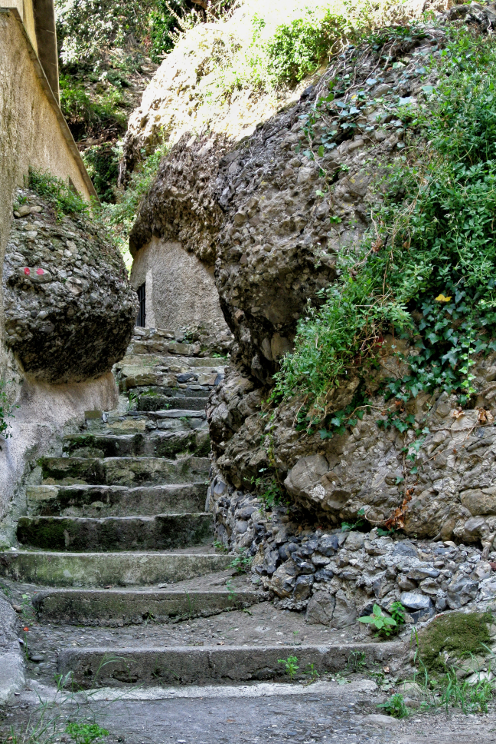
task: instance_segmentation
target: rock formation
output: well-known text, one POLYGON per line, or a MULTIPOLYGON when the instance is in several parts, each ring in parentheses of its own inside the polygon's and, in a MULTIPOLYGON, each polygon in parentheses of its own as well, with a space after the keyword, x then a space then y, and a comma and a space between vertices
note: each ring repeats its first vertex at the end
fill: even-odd
POLYGON ((48 203, 32 192, 23 192, 18 194, 23 202, 16 211, 7 248, 3 275, 6 342, 18 359, 25 373, 37 380, 52 383, 78 382, 97 377, 109 371, 124 354, 130 340, 136 314, 136 297, 127 280, 124 264, 118 251, 88 218, 78 215, 65 216, 59 219, 48 203))
MULTIPOLYGON (((267 120, 251 135, 239 141, 224 135, 183 136, 164 159, 156 181, 140 213, 131 238, 134 251, 153 237, 180 238, 183 248, 207 263, 215 259, 215 277, 222 310, 235 339, 231 366, 221 387, 210 397, 209 418, 216 474, 210 497, 224 542, 252 554, 266 585, 295 609, 308 605, 314 582, 332 580, 318 546, 321 538, 336 540, 333 530, 343 522, 400 526, 409 537, 470 543, 490 553, 496 533, 496 502, 492 497, 494 425, 491 410, 495 393, 495 359, 479 358, 475 372, 479 397, 464 412, 458 409, 456 398, 440 392, 415 397, 406 410, 425 431, 418 457, 419 476, 405 481, 405 452, 412 443, 410 435, 376 426, 385 406, 379 382, 400 372, 395 338, 383 339, 378 369, 365 381, 371 405, 360 422, 328 440, 296 427, 300 400, 260 408, 270 392, 279 357, 291 349, 298 321, 310 301, 316 307, 321 301, 320 291, 337 277, 342 250, 356 243, 370 224, 370 206, 380 198, 381 170, 399 156, 404 146, 405 124, 396 114, 399 105, 415 110, 426 84, 436 86, 435 71, 427 77, 421 61, 440 52, 447 38, 440 24, 388 45, 388 63, 349 48, 299 100, 267 120), (331 79, 341 81, 330 123, 350 117, 354 125, 340 130, 329 150, 320 118, 308 119, 316 102, 328 92, 331 79), (268 472, 292 506, 273 508, 274 523, 270 524, 255 486, 257 478, 264 484, 268 472), (292 537, 304 526, 307 536, 295 562, 290 556, 292 537), (355 110, 346 112, 344 101, 352 100, 355 110), (313 145, 307 137, 309 125, 313 127, 313 145), (306 561, 317 552, 316 562, 306 561)), ((392 575, 393 598, 410 588, 426 598, 432 589, 439 601, 436 607, 456 606, 457 600, 448 600, 449 584, 423 589, 426 576, 398 583, 392 575)), ((349 404, 361 380, 352 376, 337 389, 330 409, 339 410, 349 404)), ((469 21, 487 27, 492 15, 476 8, 465 12, 469 21)), ((336 603, 348 586, 338 582, 336 603)), ((356 588, 357 572, 344 578, 356 588)), ((374 587, 375 597, 386 596, 374 587)))

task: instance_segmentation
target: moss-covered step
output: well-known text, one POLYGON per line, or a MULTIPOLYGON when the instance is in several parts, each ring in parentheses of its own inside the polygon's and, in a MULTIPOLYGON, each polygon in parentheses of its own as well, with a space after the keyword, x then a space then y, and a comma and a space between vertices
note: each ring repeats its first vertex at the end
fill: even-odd
POLYGON ((175 432, 196 430, 201 429, 208 430, 205 410, 193 410, 167 409, 163 411, 152 411, 148 412, 134 411, 123 414, 109 416, 108 421, 103 421, 99 419, 86 422, 86 432, 110 434, 128 434, 145 433, 153 431, 170 431, 175 432))
POLYGON ((56 485, 35 485, 27 487, 28 508, 31 515, 54 516, 128 516, 137 515, 148 516, 165 513, 200 512, 204 509, 208 485, 204 482, 190 484, 149 486, 130 488, 125 486, 83 485, 64 486, 56 485))
POLYGON ((178 548, 185 548, 204 544, 213 539, 213 515, 206 513, 188 514, 167 514, 146 517, 142 516, 94 518, 82 517, 21 517, 18 522, 17 537, 21 545, 48 550, 88 551, 171 550, 178 548))
POLYGON ((141 623, 145 621, 164 622, 170 619, 188 619, 194 617, 204 617, 225 611, 246 608, 262 600, 261 594, 254 591, 244 590, 231 591, 224 589, 178 591, 168 590, 141 590, 119 589, 97 590, 68 589, 64 590, 46 590, 39 592, 32 597, 39 621, 60 624, 79 624, 116 626, 141 623))
POLYGON ((350 659, 360 657, 364 669, 374 667, 378 662, 382 666, 393 662, 406 652, 405 644, 400 642, 337 644, 324 646, 312 645, 300 645, 296 647, 266 646, 241 646, 167 647, 117 648, 113 645, 108 647, 62 649, 58 662, 58 671, 63 675, 72 673, 72 682, 86 689, 101 687, 121 687, 138 684, 152 686, 199 684, 206 683, 231 683, 262 680, 287 681, 287 673, 280 661, 282 655, 297 655, 299 677, 311 665, 317 674, 335 673, 349 668, 350 659))
POLYGON ((137 363, 123 365, 118 371, 117 378, 122 391, 144 386, 169 386, 174 387, 180 384, 193 384, 212 387, 221 381, 224 374, 223 367, 185 364, 181 359, 169 364, 162 364, 152 365, 147 359, 145 364, 142 359, 137 363))
POLYGON ((213 572, 227 569, 232 561, 232 556, 191 551, 187 553, 150 552, 74 553, 19 550, 0 553, 0 576, 20 582, 63 587, 149 586, 155 584, 180 582, 213 572))
POLYGON ((169 460, 156 457, 118 457, 114 458, 46 457, 39 460, 42 469, 44 485, 64 484, 123 485, 127 486, 173 484, 196 482, 208 477, 210 462, 207 458, 200 458, 191 456, 173 460, 169 460))
POLYGON ((174 432, 164 431, 140 432, 128 434, 116 434, 100 433, 92 431, 66 436, 64 440, 63 449, 65 453, 75 456, 94 457, 148 456, 155 457, 170 457, 182 453, 188 453, 203 456, 209 455, 210 447, 209 435, 207 430, 190 430, 174 432))
POLYGON ((180 410, 194 410, 205 411, 207 399, 203 397, 176 397, 172 398, 167 396, 143 394, 138 396, 136 407, 138 411, 154 411, 171 409, 180 410))

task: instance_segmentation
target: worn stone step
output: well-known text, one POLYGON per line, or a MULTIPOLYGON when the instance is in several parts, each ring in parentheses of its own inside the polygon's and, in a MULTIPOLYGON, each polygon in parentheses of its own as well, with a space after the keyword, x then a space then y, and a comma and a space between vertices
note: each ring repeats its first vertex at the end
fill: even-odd
POLYGON ((96 590, 66 589, 68 590, 44 590, 34 595, 33 602, 39 621, 45 623, 99 625, 115 626, 137 624, 150 620, 157 622, 165 622, 170 619, 181 620, 197 617, 205 617, 225 611, 246 608, 260 601, 263 596, 255 591, 218 589, 181 591, 167 590, 140 590, 118 589, 96 590))
POLYGON ((208 513, 164 514, 153 516, 105 517, 104 518, 39 516, 35 517, 21 517, 18 522, 17 537, 21 545, 48 550, 79 552, 90 551, 170 550, 204 544, 213 539, 213 517, 208 513))
POLYGON ((210 388, 192 384, 191 386, 185 383, 180 386, 174 388, 165 386, 146 386, 140 387, 135 390, 136 394, 147 395, 145 394, 162 395, 168 398, 182 398, 186 397, 201 398, 207 400, 211 392, 210 388))
POLYGON ((107 458, 51 457, 41 458, 39 462, 42 468, 44 484, 56 484, 123 485, 130 486, 162 484, 172 483, 177 484, 199 481, 202 477, 207 478, 210 465, 209 459, 191 456, 175 460, 170 460, 153 457, 125 457, 107 458))
POLYGON ((177 552, 147 552, 75 553, 20 550, 0 553, 0 576, 16 581, 47 586, 73 587, 146 586, 163 583, 174 583, 226 569, 232 561, 232 556, 209 553, 202 548, 201 552, 190 549, 187 553, 177 552))
POLYGON ((136 366, 151 368, 157 366, 174 369, 173 371, 187 370, 193 368, 213 368, 223 371, 228 361, 225 357, 197 357, 189 355, 153 354, 128 354, 114 366, 114 370, 121 371, 123 367, 136 366))
POLYGON ((176 397, 172 398, 167 396, 157 395, 139 395, 137 401, 136 407, 138 411, 155 411, 172 409, 179 410, 193 410, 204 411, 206 407, 207 399, 199 397, 176 397))
POLYGON ((223 378, 224 372, 222 367, 198 366, 175 365, 167 366, 146 366, 135 364, 122 366, 117 376, 120 390, 125 391, 144 386, 162 386, 175 387, 179 384, 195 384, 212 388, 220 384, 223 378), (170 367, 177 367, 176 371, 170 367))
POLYGON ((131 411, 124 413, 113 413, 104 421, 100 419, 86 422, 86 429, 88 433, 103 434, 132 434, 150 432, 155 430, 175 432, 182 432, 201 429, 207 431, 208 429, 205 410, 195 410, 165 409, 167 410, 146 412, 138 411, 131 411))
POLYGON ((180 453, 188 453, 200 456, 208 456, 210 449, 210 443, 208 431, 200 430, 172 432, 168 431, 146 431, 126 434, 112 434, 90 431, 64 437, 63 448, 64 453, 79 457, 94 457, 101 458, 131 456, 170 457, 180 453))
POLYGON ((251 646, 155 647, 129 648, 104 647, 63 649, 59 654, 58 671, 63 675, 72 673, 72 682, 86 689, 102 687, 124 687, 137 684, 152 686, 242 682, 267 680, 287 681, 284 665, 279 662, 283 654, 297 656, 300 674, 311 665, 317 674, 335 673, 346 669, 354 655, 360 654, 364 668, 369 668, 378 662, 382 665, 389 663, 406 650, 402 642, 385 642, 330 645, 326 646, 300 645, 296 647, 266 646, 251 646))
POLYGON ((85 516, 89 517, 106 516, 129 516, 137 514, 147 516, 170 512, 175 513, 200 512, 204 510, 207 491, 206 482, 192 484, 148 486, 131 488, 125 486, 85 485, 62 486, 58 485, 36 485, 28 486, 26 491, 30 515, 55 516, 85 516))

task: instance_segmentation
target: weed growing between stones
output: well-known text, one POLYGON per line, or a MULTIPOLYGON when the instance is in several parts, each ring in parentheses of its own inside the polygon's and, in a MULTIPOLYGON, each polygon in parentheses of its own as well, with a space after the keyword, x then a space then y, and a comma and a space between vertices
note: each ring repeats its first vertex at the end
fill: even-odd
POLYGON ((246 549, 240 549, 237 555, 228 567, 232 569, 238 574, 248 573, 250 571, 252 562, 253 560, 252 556, 249 556, 246 549))
MULTIPOLYGON (((311 309, 299 323, 294 352, 284 357, 273 395, 274 400, 300 395, 304 402, 306 423, 325 422, 332 415, 338 428, 360 416, 352 411, 338 417, 327 408, 331 393, 347 375, 364 375, 376 365, 387 332, 406 339, 414 350, 403 358, 409 372, 400 379, 391 379, 384 385, 385 396, 404 403, 424 391, 430 393, 437 389, 459 395, 460 406, 467 405, 476 392, 471 371, 476 355, 496 349, 494 338, 496 334, 496 256, 492 236, 495 201, 496 154, 494 147, 496 103, 493 79, 496 68, 496 50, 491 39, 481 39, 466 31, 449 31, 449 41, 433 64, 439 77, 438 86, 424 86, 424 97, 416 110, 400 99, 397 111, 412 134, 409 144, 389 169, 380 187, 386 194, 372 214, 373 227, 361 244, 340 258, 340 279, 324 291, 321 309, 311 309)), ((348 105, 340 87, 344 81, 333 80, 328 97, 316 103, 337 115, 338 104, 348 105)), ((321 141, 309 133, 314 152, 334 143, 321 141)), ((327 132, 332 141, 349 121, 338 115, 337 133, 327 132)), ((359 114, 360 101, 354 105, 359 114)))
POLYGON ((377 706, 378 708, 382 708, 387 714, 395 718, 401 719, 406 717, 410 714, 404 700, 403 695, 399 693, 394 693, 387 701, 377 706))
POLYGON ((286 659, 279 659, 278 663, 284 665, 285 671, 289 676, 292 681, 295 677, 298 670, 299 670, 298 659, 296 656, 290 656, 286 659))
POLYGON ((14 418, 14 410, 19 407, 9 402, 9 398, 5 388, 6 387, 4 382, 0 380, 0 437, 6 439, 12 436, 9 419, 14 418))
POLYGON ((372 625, 377 631, 376 635, 379 636, 388 637, 394 633, 397 629, 397 623, 395 619, 385 614, 377 604, 374 604, 372 614, 367 616, 360 617, 359 622, 372 625))

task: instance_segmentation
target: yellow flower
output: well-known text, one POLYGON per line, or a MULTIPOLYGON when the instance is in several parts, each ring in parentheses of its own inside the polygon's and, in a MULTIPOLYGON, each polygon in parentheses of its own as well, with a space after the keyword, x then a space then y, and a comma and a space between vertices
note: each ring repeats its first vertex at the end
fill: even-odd
POLYGON ((442 293, 435 298, 436 301, 446 303, 451 301, 451 296, 444 296, 442 293))

